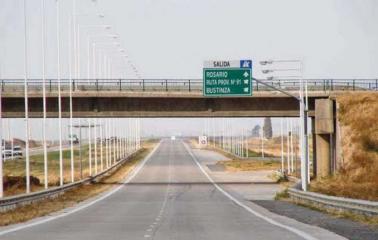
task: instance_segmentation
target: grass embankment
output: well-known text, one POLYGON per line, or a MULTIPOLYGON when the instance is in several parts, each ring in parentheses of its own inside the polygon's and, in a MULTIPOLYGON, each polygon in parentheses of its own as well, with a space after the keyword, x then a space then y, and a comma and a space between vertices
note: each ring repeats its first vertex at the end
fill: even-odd
POLYGON ((341 126, 342 154, 343 161, 337 173, 330 177, 317 180, 311 184, 311 190, 330 195, 378 201, 378 93, 349 93, 336 98, 339 104, 338 119, 341 126))
POLYGON ((268 170, 276 170, 280 168, 280 163, 273 161, 267 160, 269 161, 259 160, 247 160, 231 159, 233 160, 229 160, 221 161, 218 163, 224 165, 226 170, 229 171, 233 172, 238 171, 247 171, 268 170))
POLYGON ((136 163, 145 158, 152 149, 156 142, 146 142, 143 146, 130 160, 126 162, 112 174, 103 178, 97 182, 83 185, 68 191, 54 199, 50 199, 24 206, 18 208, 4 213, 0 213, 0 226, 2 226, 22 222, 38 217, 44 216, 50 213, 61 210, 65 208, 73 206, 76 204, 110 189, 112 187, 123 180, 131 170, 135 167, 136 163))
MULTIPOLYGON (((5 186, 5 196, 8 196, 23 193, 25 192, 25 158, 21 158, 17 159, 4 161, 4 169, 5 183, 7 180, 7 176, 18 177, 19 181, 9 186, 5 186)), ((34 191, 42 190, 44 183, 44 158, 43 154, 38 154, 30 156, 30 175, 37 180, 37 181, 32 181, 31 190, 34 191), (38 179, 40 183, 38 185, 38 179)), ((59 151, 48 152, 48 176, 49 186, 59 186, 59 151)), ((67 183, 71 181, 71 159, 70 150, 63 150, 63 172, 64 182, 67 183)), ((89 175, 89 146, 87 145, 82 146, 82 164, 83 178, 88 177, 89 175)), ((74 175, 76 180, 80 179, 81 176, 80 165, 79 149, 74 149, 74 175)), ((97 157, 98 171, 101 171, 100 160, 100 147, 97 145, 97 157)), ((92 169, 94 172, 95 160, 94 144, 92 147, 92 169)), ((106 168, 106 155, 105 157, 106 149, 104 145, 103 150, 103 167, 106 168)), ((110 149, 112 156, 114 148, 112 146, 110 149)))
MULTIPOLYGON (((217 152, 225 156, 228 160, 223 160, 216 163, 224 166, 226 171, 234 172, 239 171, 247 171, 268 170, 276 170, 280 168, 280 163, 276 161, 270 160, 261 160, 247 159, 239 158, 236 156, 217 147, 214 147, 210 142, 206 149, 217 152)), ((259 157, 262 155, 249 149, 250 157, 259 157)), ((191 144, 196 147, 198 145, 196 141, 192 139, 191 144)), ((272 156, 268 154, 267 158, 272 157, 272 156)))

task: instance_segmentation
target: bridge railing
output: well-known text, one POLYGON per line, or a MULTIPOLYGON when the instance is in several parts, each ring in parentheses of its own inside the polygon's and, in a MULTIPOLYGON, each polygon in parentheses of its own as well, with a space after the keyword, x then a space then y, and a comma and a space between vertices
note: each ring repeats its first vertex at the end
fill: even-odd
MULTIPOLYGON (((158 92, 171 91, 194 92, 201 92, 203 84, 202 79, 89 79, 72 79, 72 87, 73 91, 115 91, 158 92)), ((323 92, 348 90, 349 91, 361 90, 378 91, 378 79, 306 79, 308 86, 308 91, 325 91, 323 92)), ((1 89, 2 92, 19 92, 24 91, 24 79, 0 79, 1 89)), ((299 79, 278 79, 276 80, 261 80, 268 84, 291 91, 297 91, 299 88, 299 79)), ((29 91, 34 92, 42 91, 42 79, 28 79, 27 83, 29 91)), ((56 92, 58 89, 58 83, 57 79, 46 79, 46 92, 56 92)), ((271 91, 271 89, 254 81, 253 84, 253 91, 271 91)), ((71 81, 68 79, 61 79, 61 91, 69 91, 71 81)))

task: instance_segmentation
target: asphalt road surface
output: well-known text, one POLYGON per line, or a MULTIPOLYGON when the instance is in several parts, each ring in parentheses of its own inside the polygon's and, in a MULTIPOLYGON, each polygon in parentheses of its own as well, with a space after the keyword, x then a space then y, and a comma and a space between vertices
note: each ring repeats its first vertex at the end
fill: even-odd
MULTIPOLYGON (((56 240, 67 239, 91 240, 134 239, 157 239, 162 240, 175 239, 192 240, 211 239, 215 240, 224 239, 236 240, 241 239, 319 239, 312 234, 320 231, 306 232, 303 228, 288 225, 256 211, 243 203, 241 199, 223 190, 222 185, 212 182, 211 178, 199 163, 189 147, 180 141, 164 140, 154 152, 137 169, 127 183, 120 183, 119 189, 112 194, 86 207, 67 215, 53 219, 49 217, 7 228, 6 232, 0 229, 0 239, 13 239, 17 240, 30 239, 52 239, 56 240)), ((330 232, 324 230, 321 239, 342 239, 330 232)))

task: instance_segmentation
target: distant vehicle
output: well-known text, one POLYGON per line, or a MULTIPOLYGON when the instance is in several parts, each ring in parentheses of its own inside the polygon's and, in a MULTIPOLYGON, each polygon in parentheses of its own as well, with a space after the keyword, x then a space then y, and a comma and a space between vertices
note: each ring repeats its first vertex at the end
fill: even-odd
POLYGON ((73 144, 78 144, 79 142, 79 140, 76 134, 71 135, 73 136, 69 135, 69 141, 70 143, 72 139, 73 144))
POLYGON ((4 146, 2 149, 2 157, 4 158, 8 158, 12 156, 12 149, 6 148, 4 150, 4 146))
POLYGON ((22 149, 21 146, 14 146, 13 149, 13 156, 22 157, 23 155, 22 149))
POLYGON ((175 136, 171 136, 171 140, 175 140, 177 138, 175 136))

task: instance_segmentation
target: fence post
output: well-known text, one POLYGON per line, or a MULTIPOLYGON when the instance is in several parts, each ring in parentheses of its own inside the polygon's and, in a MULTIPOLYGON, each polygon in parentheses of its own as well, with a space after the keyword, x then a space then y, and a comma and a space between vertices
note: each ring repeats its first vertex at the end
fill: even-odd
POLYGON ((52 80, 50 78, 49 83, 49 89, 51 93, 52 90, 52 80))
POLYGON ((145 89, 145 81, 146 80, 142 79, 142 90, 144 93, 145 89))
POLYGON ((122 81, 123 80, 119 79, 119 91, 122 91, 122 81))
POLYGON ((376 79, 375 83, 376 81, 376 88, 375 88, 377 92, 378 90, 378 79, 376 79))
POLYGON ((96 85, 96 90, 97 92, 99 90, 98 85, 98 80, 97 78, 95 83, 96 85))
POLYGON ((355 79, 353 79, 353 91, 355 91, 355 79))
POLYGON ((256 91, 260 90, 259 89, 259 86, 257 81, 256 83, 256 91))
POLYGON ((168 82, 169 81, 165 80, 166 91, 168 91, 168 82))
POLYGON ((4 89, 4 80, 2 78, 1 83, 1 90, 3 93, 4 89))
POLYGON ((189 78, 188 83, 188 87, 190 93, 191 91, 191 80, 189 78))

